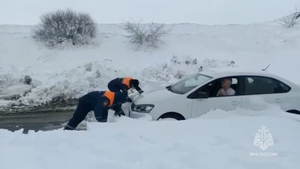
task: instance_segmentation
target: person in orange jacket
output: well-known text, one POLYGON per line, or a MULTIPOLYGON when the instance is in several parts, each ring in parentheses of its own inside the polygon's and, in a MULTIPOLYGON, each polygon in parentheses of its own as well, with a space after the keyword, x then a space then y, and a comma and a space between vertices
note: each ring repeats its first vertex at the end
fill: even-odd
POLYGON ((132 88, 136 89, 139 93, 143 93, 143 91, 139 86, 139 81, 130 77, 127 77, 123 78, 116 78, 112 80, 108 83, 108 89, 113 92, 126 92, 131 88, 132 88))
POLYGON ((120 106, 115 107, 113 106, 116 105, 121 105, 121 104, 126 102, 128 98, 127 94, 121 92, 117 93, 109 91, 95 91, 88 93, 80 98, 76 109, 72 117, 64 129, 67 130, 75 130, 78 125, 83 121, 89 112, 93 110, 95 115, 96 120, 99 122, 107 122, 108 110, 113 108, 114 107, 115 114, 120 116, 123 112, 120 106))
MULTIPOLYGON (((126 77, 124 78, 116 78, 112 80, 108 83, 108 89, 113 92, 118 93, 120 92, 125 93, 128 95, 128 90, 132 88, 138 91, 140 94, 144 92, 139 86, 139 82, 138 80, 131 77, 126 77)), ((120 110, 122 105, 115 105, 113 108, 113 110, 120 110)), ((133 101, 129 98, 128 97, 127 102, 131 102, 133 101)), ((125 115, 124 111, 121 115, 125 115)))

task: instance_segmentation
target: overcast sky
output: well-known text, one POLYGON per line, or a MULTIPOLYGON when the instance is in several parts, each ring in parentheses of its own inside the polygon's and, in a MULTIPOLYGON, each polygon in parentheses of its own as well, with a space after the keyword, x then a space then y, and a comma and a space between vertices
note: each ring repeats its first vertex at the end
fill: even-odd
POLYGON ((195 23, 212 25, 210 24, 246 24, 274 20, 291 13, 295 11, 296 7, 300 10, 300 0, 46 0, 0 0, 0 24, 10 24, 33 25, 39 23, 39 17, 44 13, 53 11, 57 9, 64 9, 69 8, 83 12, 88 12, 97 23, 121 23, 130 17, 137 21, 142 20, 145 22, 178 23, 195 23))

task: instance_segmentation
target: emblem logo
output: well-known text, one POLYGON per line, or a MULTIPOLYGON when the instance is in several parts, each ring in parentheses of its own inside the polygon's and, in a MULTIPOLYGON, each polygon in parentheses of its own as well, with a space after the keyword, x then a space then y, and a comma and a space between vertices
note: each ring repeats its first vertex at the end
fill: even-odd
POLYGON ((269 146, 273 146, 274 144, 274 143, 273 139, 272 134, 271 135, 269 128, 268 130, 264 124, 259 130, 258 128, 258 131, 255 136, 254 141, 254 146, 258 147, 262 150, 265 151, 269 146))
POLYGON ((108 101, 105 101, 103 104, 103 106, 107 106, 108 105, 108 101))

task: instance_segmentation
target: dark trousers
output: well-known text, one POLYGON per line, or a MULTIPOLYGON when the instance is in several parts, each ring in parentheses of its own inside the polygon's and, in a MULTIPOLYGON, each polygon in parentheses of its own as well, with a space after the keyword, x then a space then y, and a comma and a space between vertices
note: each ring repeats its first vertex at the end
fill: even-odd
POLYGON ((105 107, 104 109, 103 106, 104 101, 108 101, 106 97, 103 97, 104 92, 92 92, 90 93, 89 93, 80 98, 76 109, 72 117, 65 128, 65 130, 74 130, 85 118, 89 112, 93 110, 95 115, 96 120, 99 122, 107 122, 108 111, 105 107))

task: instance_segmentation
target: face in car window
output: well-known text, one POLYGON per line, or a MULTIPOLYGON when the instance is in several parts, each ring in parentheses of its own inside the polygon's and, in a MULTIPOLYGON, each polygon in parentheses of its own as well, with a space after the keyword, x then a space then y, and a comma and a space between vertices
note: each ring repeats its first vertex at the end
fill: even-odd
POLYGON ((235 95, 236 91, 232 88, 231 89, 232 82, 232 78, 223 78, 221 82, 221 87, 218 92, 216 96, 230 96, 235 95))
POLYGON ((238 82, 238 78, 236 77, 226 77, 218 79, 217 79, 211 82, 200 88, 198 89, 200 90, 195 92, 204 92, 208 93, 209 96, 207 97, 212 97, 229 96, 236 95, 237 91, 238 82))

